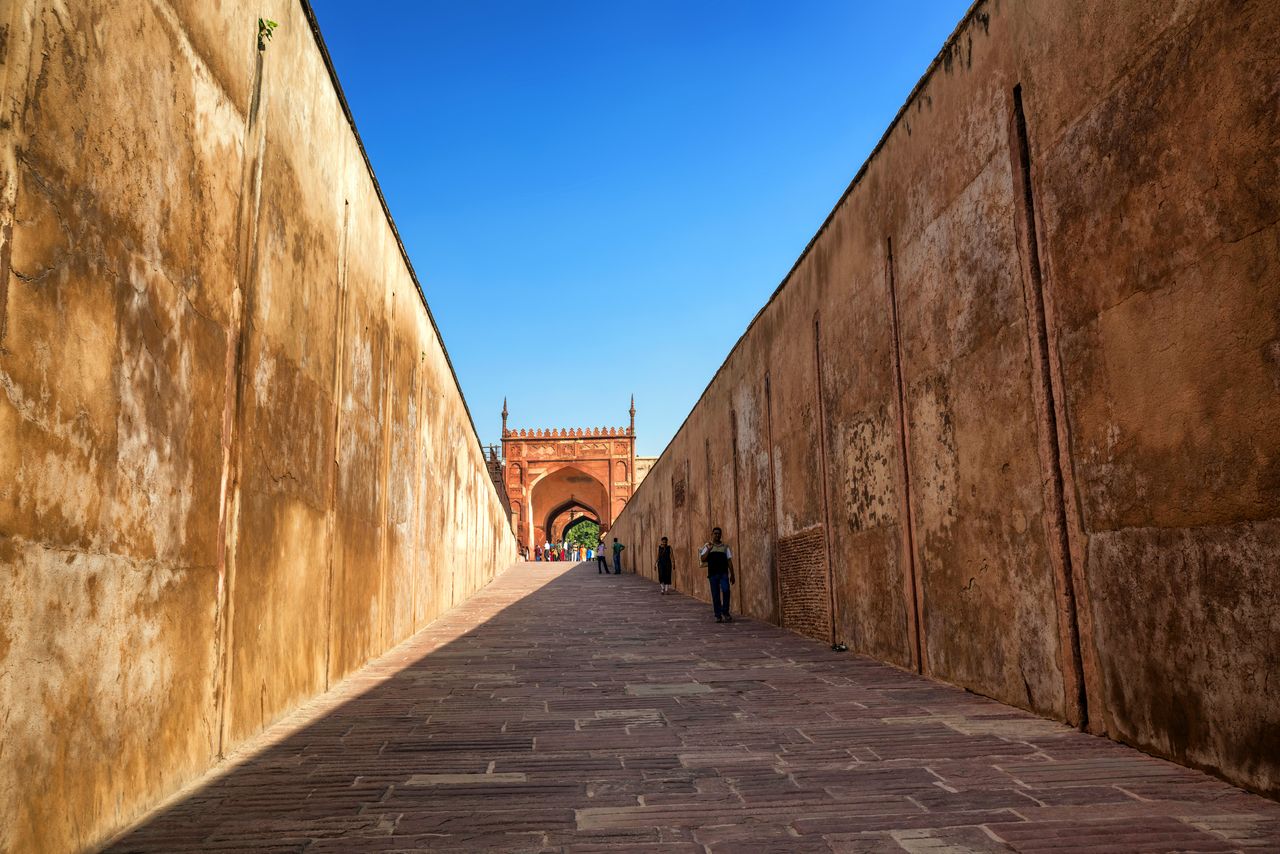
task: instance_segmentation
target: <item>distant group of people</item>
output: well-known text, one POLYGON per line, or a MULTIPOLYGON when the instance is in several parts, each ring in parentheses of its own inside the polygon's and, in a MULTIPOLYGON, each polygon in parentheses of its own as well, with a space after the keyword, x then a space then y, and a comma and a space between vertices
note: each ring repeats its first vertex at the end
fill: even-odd
POLYGON ((597 550, 578 543, 566 540, 558 544, 548 542, 534 548, 533 561, 567 561, 578 562, 592 560, 597 550))
POLYGON ((562 561, 579 562, 596 560, 598 564, 598 572, 607 574, 609 570, 609 557, 612 553, 614 574, 621 574, 621 553, 626 547, 614 538, 611 547, 602 539, 596 546, 592 547, 566 540, 558 544, 547 542, 535 547, 531 555, 526 547, 521 549, 522 557, 526 560, 532 560, 536 562, 549 561, 562 561))
MULTIPOLYGON (((714 527, 710 538, 699 550, 700 565, 705 568, 710 588, 714 619, 718 623, 733 623, 730 607, 732 587, 736 582, 732 550, 724 540, 721 527, 714 527)), ((608 546, 603 539, 594 548, 567 541, 558 545, 548 542, 534 549, 533 561, 596 561, 598 574, 610 574, 610 554, 612 558, 612 570, 614 575, 621 575, 621 555, 626 547, 615 537, 608 546)), ((656 567, 660 593, 664 595, 673 591, 673 576, 675 568, 674 552, 667 537, 662 537, 656 551, 656 567)))

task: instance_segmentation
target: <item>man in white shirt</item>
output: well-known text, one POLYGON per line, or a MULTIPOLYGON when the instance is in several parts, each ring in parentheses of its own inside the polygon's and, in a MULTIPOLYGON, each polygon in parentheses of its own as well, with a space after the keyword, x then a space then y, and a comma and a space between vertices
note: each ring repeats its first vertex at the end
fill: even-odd
POLYGON ((716 623, 732 623, 733 619, 730 612, 731 585, 736 583, 730 546, 722 541, 722 529, 718 527, 712 529, 712 540, 704 544, 700 551, 701 562, 707 570, 716 623))

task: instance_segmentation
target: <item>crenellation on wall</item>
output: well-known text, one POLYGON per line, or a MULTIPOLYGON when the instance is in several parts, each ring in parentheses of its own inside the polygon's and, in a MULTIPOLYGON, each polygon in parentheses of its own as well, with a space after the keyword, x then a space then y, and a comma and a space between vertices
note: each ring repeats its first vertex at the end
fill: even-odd
MULTIPOLYGON (((1280 793, 1275 709, 1264 706, 1255 688, 1280 676, 1268 614, 1280 612, 1274 524, 1280 516, 1280 399, 1275 395, 1280 292, 1280 115, 1274 109, 1280 57, 1255 35, 1280 28, 1276 5, 1255 0, 1226 13, 1208 1, 1137 7, 1075 3, 975 4, 779 289, 752 320, 614 528, 644 546, 666 534, 686 561, 733 504, 700 499, 724 488, 701 460, 734 454, 740 469, 733 492, 742 522, 733 539, 742 613, 820 635, 821 615, 787 616, 798 538, 828 523, 826 537, 804 539, 814 567, 829 552, 835 639, 870 655, 1201 768, 1268 795, 1280 793)), ((676 571, 678 588, 709 599, 700 574, 676 571)))

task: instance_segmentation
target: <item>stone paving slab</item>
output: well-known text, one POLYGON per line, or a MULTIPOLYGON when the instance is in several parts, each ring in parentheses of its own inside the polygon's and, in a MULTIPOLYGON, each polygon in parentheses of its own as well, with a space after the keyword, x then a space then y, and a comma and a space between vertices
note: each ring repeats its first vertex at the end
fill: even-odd
POLYGON ((977 696, 748 620, 715 625, 708 607, 683 596, 659 596, 655 586, 633 576, 599 576, 590 565, 519 564, 469 601, 243 748, 225 767, 110 846, 112 852, 244 851, 253 852, 723 852, 1212 852, 1280 850, 1280 805, 1200 774, 977 696))

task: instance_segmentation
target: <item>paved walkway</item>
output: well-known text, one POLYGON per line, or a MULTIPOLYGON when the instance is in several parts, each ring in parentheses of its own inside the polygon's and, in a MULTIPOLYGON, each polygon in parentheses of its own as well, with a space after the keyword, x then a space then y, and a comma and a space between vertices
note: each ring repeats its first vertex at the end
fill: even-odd
POLYGON ((1199 774, 984 699, 862 659, 756 622, 714 625, 708 607, 682 596, 658 596, 655 586, 631 575, 600 577, 590 565, 519 565, 466 604, 288 721, 286 734, 234 770, 209 783, 116 844, 114 851, 360 852, 365 851, 767 852, 1220 851, 1280 849, 1280 806, 1199 774))

